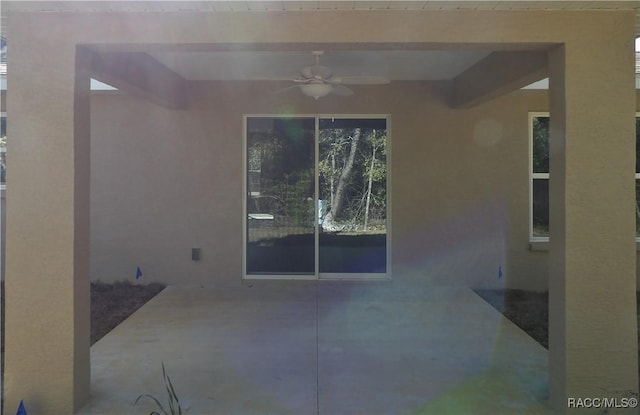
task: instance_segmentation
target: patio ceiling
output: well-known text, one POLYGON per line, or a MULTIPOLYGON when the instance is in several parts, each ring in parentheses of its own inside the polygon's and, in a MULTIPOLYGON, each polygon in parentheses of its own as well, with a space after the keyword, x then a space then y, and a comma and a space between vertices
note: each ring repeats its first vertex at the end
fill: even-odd
MULTIPOLYGON (((321 58, 321 64, 330 67, 337 76, 384 76, 392 81, 439 80, 451 80, 474 64, 488 56, 491 51, 485 50, 462 51, 410 50, 361 50, 337 51, 327 50, 321 58)), ((150 55, 186 80, 286 80, 298 77, 302 68, 315 62, 310 50, 299 51, 230 51, 208 52, 157 52, 150 55)))
MULTIPOLYGON (((302 12, 336 10, 436 10, 459 9, 482 10, 538 10, 637 9, 636 33, 640 34, 640 1, 617 1, 609 0, 587 1, 496 1, 492 0, 476 1, 320 1, 312 0, 290 1, 236 1, 44 1, 14 2, 7 8, 28 11, 94 12, 107 11, 158 12, 166 11, 243 12, 269 13, 274 12, 302 12)), ((169 83, 180 83, 184 80, 285 80, 297 77, 302 67, 314 64, 310 50, 299 47, 294 49, 237 51, 206 51, 166 50, 149 52, 148 56, 137 56, 137 62, 133 62, 132 56, 106 56, 107 64, 117 71, 119 65, 134 65, 150 69, 155 65, 169 83)), ((330 67, 337 76, 369 75, 386 77, 393 81, 442 80, 454 80, 496 51, 485 49, 463 50, 364 50, 360 48, 337 50, 328 44, 320 63, 330 67)), ((5 39, 7 12, 0 14, 0 31, 5 39)), ((109 79, 96 78, 108 83, 109 79)), ((544 49, 540 45, 531 49, 544 49)), ((108 50, 112 52, 126 52, 115 50, 108 50)))

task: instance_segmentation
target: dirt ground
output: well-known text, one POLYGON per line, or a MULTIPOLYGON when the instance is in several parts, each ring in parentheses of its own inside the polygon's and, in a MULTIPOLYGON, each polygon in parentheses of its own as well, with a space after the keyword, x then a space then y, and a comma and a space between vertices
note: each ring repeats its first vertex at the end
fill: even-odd
POLYGON ((536 292, 510 289, 508 290, 474 290, 477 294, 499 311, 543 346, 548 349, 548 292, 536 292))
MULTIPOLYGON (((91 283, 91 321, 90 342, 91 346, 118 325, 139 308, 165 288, 162 284, 154 283, 146 285, 133 284, 125 281, 111 284, 101 283, 91 283)), ((0 322, 1 337, 0 350, 0 364, 4 367, 4 295, 4 282, 0 282, 0 307, 2 307, 2 318, 0 322)), ((4 406, 3 397, 0 401, 0 407, 4 406)))
POLYGON ((135 284, 126 281, 110 284, 98 282, 91 284, 91 330, 90 337, 92 345, 118 325, 139 308, 164 289, 164 285, 157 283, 152 283, 147 285, 135 284))
MULTIPOLYGON (((512 290, 476 290, 475 292, 543 346, 548 349, 548 292, 535 292, 510 289, 512 290)), ((640 345, 640 292, 637 293, 638 333, 638 340, 640 345)), ((640 347, 638 354, 640 361, 640 347)))
MULTIPOLYGON (((164 289, 164 285, 156 283, 152 283, 147 285, 133 284, 127 281, 107 284, 99 282, 91 283, 91 324, 90 341, 91 346, 118 325, 139 308, 164 289)), ((1 299, 1 305, 4 311, 4 283, 2 283, 1 290, 2 294, 1 299)), ((5 312, 2 313, 1 330, 4 335, 4 323, 5 312)), ((2 340, 1 351, 4 352, 4 336, 2 336, 2 340)))

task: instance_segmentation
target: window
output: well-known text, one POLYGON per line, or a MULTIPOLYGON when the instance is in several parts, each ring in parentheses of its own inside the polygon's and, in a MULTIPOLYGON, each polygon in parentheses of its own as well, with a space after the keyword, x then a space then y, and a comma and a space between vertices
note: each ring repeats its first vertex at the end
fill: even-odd
POLYGON ((3 190, 6 184, 6 123, 7 119, 5 113, 0 113, 0 185, 3 190))
POLYGON ((635 172, 636 204, 636 240, 640 239, 640 113, 636 113, 636 121, 635 125, 636 129, 636 168, 635 172))
MULTIPOLYGON (((531 113, 529 118, 530 148, 530 236, 530 241, 548 241, 549 237, 549 113, 531 113)), ((636 186, 636 238, 640 241, 640 113, 636 113, 636 168, 635 172, 636 186)))
POLYGON ((548 113, 532 113, 529 118, 530 128, 530 169, 529 167, 530 175, 530 237, 531 241, 543 241, 548 240, 549 236, 549 117, 548 113))

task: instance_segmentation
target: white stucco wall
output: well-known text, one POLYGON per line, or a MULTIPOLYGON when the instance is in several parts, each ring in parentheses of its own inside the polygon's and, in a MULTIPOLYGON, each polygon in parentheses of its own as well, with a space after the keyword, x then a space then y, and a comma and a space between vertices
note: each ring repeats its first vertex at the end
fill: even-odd
POLYGON ((166 283, 211 285, 240 283, 242 243, 242 114, 320 113, 325 114, 391 114, 392 133, 393 279, 479 287, 509 287, 545 290, 548 270, 547 254, 528 250, 528 112, 547 109, 546 93, 539 91, 518 92, 470 110, 453 110, 446 102, 446 86, 438 83, 396 83, 386 87, 360 88, 354 97, 313 100, 296 92, 275 98, 270 94, 277 86, 235 83, 202 83, 193 89, 189 111, 173 111, 118 93, 94 93, 92 98, 91 279, 107 281, 135 278, 136 267, 140 266, 144 274, 142 281, 161 281, 166 283), (192 247, 202 248, 202 261, 192 262, 190 253, 192 247), (499 266, 504 274, 499 279, 499 266))

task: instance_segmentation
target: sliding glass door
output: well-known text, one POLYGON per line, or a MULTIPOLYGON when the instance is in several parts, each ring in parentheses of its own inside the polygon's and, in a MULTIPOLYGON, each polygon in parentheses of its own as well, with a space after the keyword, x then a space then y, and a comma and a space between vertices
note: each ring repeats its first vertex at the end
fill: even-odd
POLYGON ((291 118, 247 117, 246 122, 246 178, 246 275, 315 275, 315 230, 313 201, 315 193, 315 118, 291 118))
POLYGON ((385 117, 358 118, 322 117, 291 117, 247 116, 245 120, 245 238, 244 270, 246 278, 387 278, 389 273, 388 212, 388 149, 387 121, 385 117))
POLYGON ((387 148, 386 119, 336 118, 320 118, 319 123, 319 151, 318 166, 320 219, 319 236, 319 272, 321 277, 348 277, 381 275, 387 273, 387 163, 386 156, 387 148))

